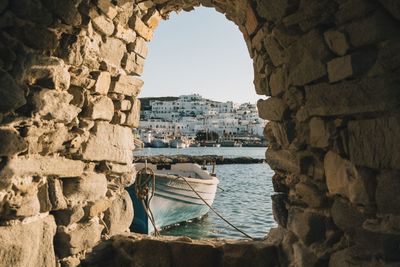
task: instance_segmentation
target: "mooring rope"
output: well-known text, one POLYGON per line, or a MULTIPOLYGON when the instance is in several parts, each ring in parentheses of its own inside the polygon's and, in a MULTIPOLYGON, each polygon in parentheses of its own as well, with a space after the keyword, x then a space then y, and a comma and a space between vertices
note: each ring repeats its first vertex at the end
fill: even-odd
POLYGON ((155 173, 151 168, 147 167, 147 162, 146 166, 137 172, 136 180, 135 183, 135 187, 136 195, 141 202, 148 218, 153 226, 154 230, 154 234, 157 236, 160 234, 156 226, 154 216, 150 208, 150 202, 154 195, 155 191, 155 173), (149 184, 151 181, 151 189, 150 191, 149 184))
MULTIPOLYGON (((155 193, 155 175, 154 171, 146 165, 147 166, 138 171, 135 184, 136 193, 137 197, 141 200, 142 204, 147 215, 154 228, 154 232, 156 236, 159 236, 160 234, 156 226, 154 216, 150 208, 149 204, 155 193), (150 192, 149 183, 150 181, 152 184, 152 189, 150 192), (146 178, 143 183, 143 178, 146 178)), ((179 176, 172 180, 177 180, 182 179, 197 196, 221 219, 233 228, 248 238, 254 240, 254 238, 237 227, 230 222, 226 219, 217 211, 199 194, 187 180, 184 176, 179 176)))
POLYGON ((237 231, 244 235, 245 236, 250 239, 255 240, 255 239, 231 223, 226 219, 217 211, 198 193, 186 179, 185 177, 179 176, 173 180, 183 179, 190 188, 205 204, 221 219, 237 231))

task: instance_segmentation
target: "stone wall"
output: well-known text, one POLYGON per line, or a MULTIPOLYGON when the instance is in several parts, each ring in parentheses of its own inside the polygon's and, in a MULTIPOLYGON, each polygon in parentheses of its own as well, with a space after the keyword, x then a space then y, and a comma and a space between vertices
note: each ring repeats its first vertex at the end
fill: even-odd
MULTIPOLYGON (((0 0, 0 266, 76 266, 101 239, 127 231, 133 212, 133 206, 123 187, 133 182, 135 171, 132 167, 133 138, 131 128, 137 127, 140 103, 136 98, 144 82, 140 78, 147 53, 147 46, 158 23, 172 11, 189 11, 200 4, 214 8, 236 23, 243 35, 254 63, 254 83, 257 94, 271 97, 258 102, 260 116, 270 121, 264 132, 270 144, 265 158, 275 171, 273 205, 275 218, 279 225, 265 242, 275 247, 277 252, 270 266, 398 266, 400 261, 400 210, 398 198, 400 166, 400 69, 400 7, 396 0, 149 0, 0 0)), ((237 262, 223 266, 243 266, 237 262)), ((236 255, 245 255, 245 250, 239 250, 236 255)), ((144 243, 151 253, 152 244, 144 243)))

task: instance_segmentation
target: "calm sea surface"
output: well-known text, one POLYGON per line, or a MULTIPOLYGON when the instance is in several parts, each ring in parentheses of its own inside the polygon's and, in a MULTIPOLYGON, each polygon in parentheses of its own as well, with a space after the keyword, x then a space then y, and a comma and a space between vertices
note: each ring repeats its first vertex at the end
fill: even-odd
MULTIPOLYGON (((217 190, 217 194, 213 206, 218 211, 229 221, 239 228, 253 237, 260 238, 264 237, 271 227, 276 227, 272 213, 271 195, 273 191, 271 179, 273 172, 267 164, 237 164, 233 165, 218 165, 216 169, 217 175, 220 181, 219 185, 223 190, 217 190)), ((179 236, 183 235, 195 238, 207 238, 211 237, 234 238, 243 238, 243 236, 224 222, 211 211, 202 219, 182 224, 163 231, 161 235, 168 235, 179 236)), ((255 158, 264 158, 266 148, 237 148, 224 147, 220 148, 192 148, 182 149, 160 148, 146 148, 133 154, 138 155, 174 155, 178 154, 193 155, 220 155, 226 157, 234 157, 247 156, 255 158)))

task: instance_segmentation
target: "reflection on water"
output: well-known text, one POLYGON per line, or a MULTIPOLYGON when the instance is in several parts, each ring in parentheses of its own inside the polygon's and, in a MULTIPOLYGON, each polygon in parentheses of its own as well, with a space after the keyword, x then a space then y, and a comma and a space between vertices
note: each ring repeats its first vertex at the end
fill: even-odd
MULTIPOLYGON (((239 228, 253 237, 258 238, 264 237, 271 227, 276 227, 272 213, 271 195, 273 191, 271 178, 274 173, 267 164, 236 164, 232 165, 217 165, 217 176, 220 181, 219 185, 223 190, 218 190, 213 206, 218 211, 229 221, 239 228)), ((174 226, 161 232, 164 235, 183 235, 195 238, 207 238, 211 237, 232 238, 243 238, 242 234, 232 228, 210 211, 207 216, 200 219, 174 226)), ((263 158, 265 153, 265 148, 205 148, 171 149, 167 148, 161 149, 153 149, 144 150, 139 152, 142 155, 155 155, 159 154, 170 155, 177 154, 200 155, 206 154, 211 155, 221 155, 227 157, 232 157, 247 156, 257 158, 263 158)))

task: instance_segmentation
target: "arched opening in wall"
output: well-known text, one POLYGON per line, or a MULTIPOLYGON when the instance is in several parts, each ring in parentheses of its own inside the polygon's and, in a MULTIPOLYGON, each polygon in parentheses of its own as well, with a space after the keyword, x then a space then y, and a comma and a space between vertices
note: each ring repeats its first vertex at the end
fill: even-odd
MULTIPOLYGON (((250 157, 262 161, 265 157, 265 147, 263 131, 265 126, 265 121, 259 118, 256 103, 260 97, 256 94, 253 83, 253 61, 250 57, 244 38, 237 26, 223 15, 211 8, 196 8, 193 12, 171 13, 169 19, 160 22, 149 45, 145 66, 142 77, 145 83, 139 96, 142 102, 140 123, 138 133, 143 140, 147 138, 148 146, 153 146, 150 139, 167 141, 179 137, 190 139, 193 147, 184 149, 164 148, 149 148, 133 153, 138 156, 171 155, 216 155, 226 158, 250 157), (200 139, 202 133, 211 141, 211 133, 216 133, 215 141, 223 147, 204 147, 200 139), (201 147, 196 147, 199 142, 201 147)), ((272 210, 271 197, 273 191, 271 179, 274 173, 266 163, 244 164, 239 160, 239 164, 226 164, 217 166, 216 174, 220 181, 220 188, 217 192, 213 207, 225 216, 232 223, 253 237, 258 238, 264 237, 271 227, 275 226, 272 210)), ((240 238, 244 236, 228 225, 210 210, 208 215, 199 220, 178 224, 163 231, 162 235, 182 235, 198 238, 220 237, 229 238, 240 238)))

